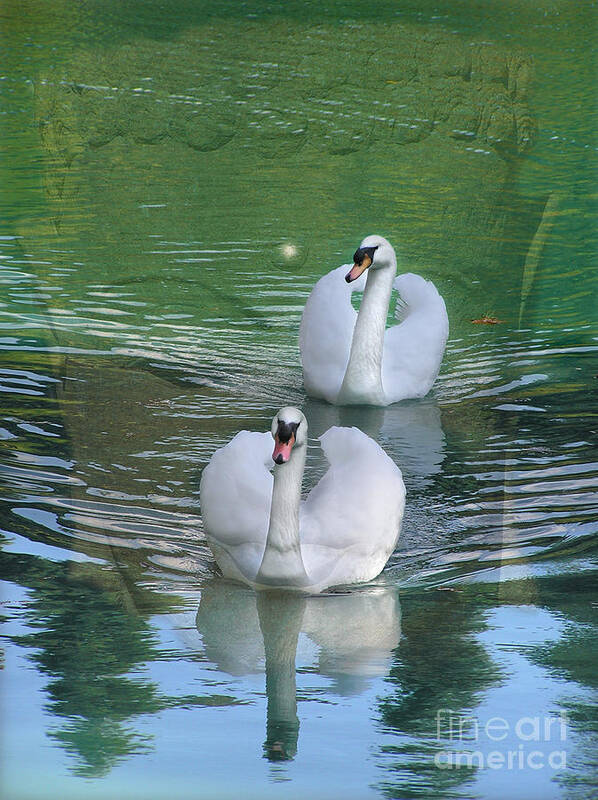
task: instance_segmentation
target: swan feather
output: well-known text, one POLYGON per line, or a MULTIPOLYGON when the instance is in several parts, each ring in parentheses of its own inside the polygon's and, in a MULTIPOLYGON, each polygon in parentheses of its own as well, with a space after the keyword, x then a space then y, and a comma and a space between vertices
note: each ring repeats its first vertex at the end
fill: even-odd
POLYGON ((299 342, 304 369, 304 381, 307 392, 312 396, 321 398, 333 403, 340 389, 349 358, 351 342, 357 317, 357 313, 351 303, 352 291, 364 291, 366 280, 365 274, 352 283, 347 283, 344 278, 351 265, 346 264, 333 270, 318 280, 307 301, 303 311, 300 328, 299 342))
POLYGON ((330 467, 302 504, 301 513, 301 537, 303 557, 308 574, 317 581, 322 579, 322 561, 327 555, 325 567, 330 568, 330 558, 335 562, 329 585, 363 582, 374 578, 383 568, 397 543, 405 502, 405 490, 401 471, 376 442, 358 429, 334 426, 319 438, 330 467))
POLYGON ((385 331, 382 365, 382 381, 386 392, 391 398, 392 403, 402 399, 423 397, 430 391, 439 371, 448 334, 448 319, 444 301, 433 283, 413 273, 405 273, 395 278, 393 286, 400 294, 394 316, 401 321, 385 331))

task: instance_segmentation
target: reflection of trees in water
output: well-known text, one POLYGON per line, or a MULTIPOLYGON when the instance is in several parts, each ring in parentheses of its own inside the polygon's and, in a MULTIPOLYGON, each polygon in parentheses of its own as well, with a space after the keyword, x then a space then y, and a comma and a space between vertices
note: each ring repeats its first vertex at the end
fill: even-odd
POLYGON ((27 623, 33 632, 13 638, 16 644, 35 649, 30 657, 39 671, 48 677, 49 710, 56 718, 66 720, 65 724, 48 734, 75 758, 74 772, 85 777, 104 776, 119 760, 149 748, 149 738, 136 733, 129 722, 140 714, 152 714, 182 702, 177 699, 161 696, 155 683, 128 674, 144 663, 161 658, 146 618, 172 606, 172 601, 138 586, 137 582, 108 567, 89 564, 55 563, 30 556, 5 553, 3 557, 3 573, 6 579, 16 581, 30 590, 31 599, 26 610, 27 623))
POLYGON ((571 797, 587 798, 595 791, 598 744, 598 707, 591 697, 598 688, 598 642, 595 604, 589 601, 596 596, 596 573, 592 572, 541 579, 536 582, 537 605, 566 618, 565 630, 558 641, 533 647, 526 655, 534 663, 545 668, 558 679, 574 682, 587 695, 578 699, 569 698, 559 703, 567 715, 569 727, 579 735, 580 744, 576 750, 576 758, 574 771, 569 771, 559 778, 571 797))
POLYGON ((395 653, 395 660, 388 679, 395 691, 380 701, 380 710, 384 724, 391 730, 405 739, 402 743, 383 747, 388 778, 380 787, 388 797, 410 797, 443 798, 475 774, 476 768, 464 766, 457 770, 440 770, 434 763, 434 755, 446 746, 437 739, 437 712, 442 709, 451 709, 456 714, 469 715, 478 701, 479 693, 497 683, 500 678, 498 666, 492 662, 484 646, 473 637, 486 627, 482 615, 486 608, 473 605, 459 592, 445 591, 406 596, 403 601, 403 637, 395 653))
POLYGON ((455 590, 403 595, 403 637, 395 652, 395 659, 388 681, 395 686, 394 692, 381 700, 379 707, 384 724, 403 740, 382 749, 385 769, 390 777, 380 787, 388 797, 409 797, 444 798, 460 792, 459 787, 475 776, 476 768, 440 769, 434 764, 434 754, 446 748, 446 739, 438 742, 437 711, 451 709, 455 717, 472 717, 485 692, 502 680, 500 668, 476 636, 485 630, 486 613, 498 607, 523 605, 546 610, 565 620, 565 631, 556 642, 525 646, 524 654, 532 663, 544 668, 556 679, 570 682, 568 689, 563 681, 563 699, 559 704, 567 712, 572 731, 579 733, 575 747, 573 768, 559 778, 572 797, 586 797, 595 784, 595 755, 598 736, 598 715, 589 698, 597 683, 595 665, 597 661, 594 610, 587 598, 595 596, 595 572, 462 586, 455 590))

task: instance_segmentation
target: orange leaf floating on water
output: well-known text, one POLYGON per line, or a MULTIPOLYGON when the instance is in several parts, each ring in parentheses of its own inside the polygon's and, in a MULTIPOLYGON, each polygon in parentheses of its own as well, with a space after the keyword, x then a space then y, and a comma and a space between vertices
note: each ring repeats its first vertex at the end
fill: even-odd
POLYGON ((495 317, 484 315, 478 319, 470 320, 474 324, 487 324, 492 325, 501 323, 502 321, 495 317))

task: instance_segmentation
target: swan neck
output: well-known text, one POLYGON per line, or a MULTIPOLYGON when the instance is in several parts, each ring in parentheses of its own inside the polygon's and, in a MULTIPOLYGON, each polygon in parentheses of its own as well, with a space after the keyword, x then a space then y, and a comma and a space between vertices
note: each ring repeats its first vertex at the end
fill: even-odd
POLYGON ((341 389, 340 398, 347 402, 382 402, 384 396, 382 384, 382 359, 387 317, 393 282, 396 272, 396 261, 393 256, 393 261, 386 267, 369 271, 363 296, 353 334, 349 360, 341 389))
POLYGON ((306 446, 294 446, 290 459, 287 463, 275 466, 273 472, 274 479, 269 526, 264 554, 256 579, 257 583, 267 586, 290 587, 303 585, 308 581, 302 558, 299 534, 299 513, 301 498, 302 480, 306 455, 306 446))

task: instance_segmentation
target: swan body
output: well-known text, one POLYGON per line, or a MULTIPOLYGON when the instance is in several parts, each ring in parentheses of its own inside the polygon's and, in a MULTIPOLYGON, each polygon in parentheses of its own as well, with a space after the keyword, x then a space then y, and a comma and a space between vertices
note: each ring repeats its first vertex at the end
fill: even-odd
POLYGON ((300 344, 305 387, 308 394, 338 405, 362 404, 383 406, 409 398, 420 398, 428 393, 438 375, 448 335, 448 318, 444 301, 432 282, 412 273, 396 276, 396 254, 390 243, 381 236, 367 236, 354 255, 354 264, 341 266, 321 278, 313 289, 304 308, 300 330, 300 344), (400 294, 394 315, 399 322, 387 329, 386 322, 393 287, 400 294), (353 290, 364 291, 359 314, 350 303, 353 290))
POLYGON ((224 575, 259 589, 290 589, 306 593, 317 593, 331 586, 369 581, 380 573, 394 549, 399 535, 405 501, 405 489, 400 469, 374 441, 356 428, 332 427, 319 438, 330 467, 305 500, 301 500, 301 486, 307 446, 307 420, 298 409, 286 407, 274 417, 271 434, 242 431, 215 453, 203 472, 200 487, 201 510, 209 544, 224 575))

